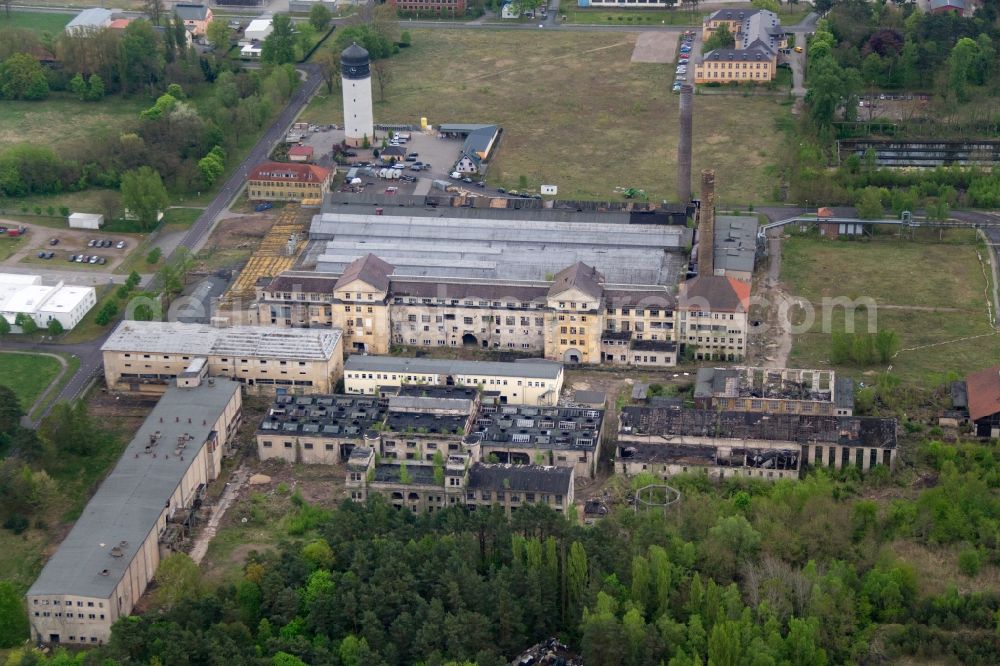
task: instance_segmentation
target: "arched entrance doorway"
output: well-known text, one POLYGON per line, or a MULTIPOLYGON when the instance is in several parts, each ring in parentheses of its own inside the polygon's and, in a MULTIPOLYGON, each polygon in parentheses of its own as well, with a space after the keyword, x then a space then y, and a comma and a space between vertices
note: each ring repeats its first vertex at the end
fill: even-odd
POLYGON ((478 346, 478 340, 472 333, 467 333, 462 336, 462 342, 463 346, 478 346))
POLYGON ((582 362, 582 354, 579 350, 572 348, 565 350, 563 359, 564 363, 570 363, 577 364, 582 362))

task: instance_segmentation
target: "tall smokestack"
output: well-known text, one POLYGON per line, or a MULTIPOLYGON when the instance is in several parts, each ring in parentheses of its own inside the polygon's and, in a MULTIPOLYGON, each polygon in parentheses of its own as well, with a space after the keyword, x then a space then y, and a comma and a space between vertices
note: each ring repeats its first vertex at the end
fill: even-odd
POLYGON ((701 172, 701 197, 699 227, 698 254, 698 276, 714 276, 714 225, 715 175, 714 170, 706 169, 701 172))
POLYGON ((691 200, 692 137, 692 122, 693 88, 690 84, 683 84, 680 89, 680 116, 679 139, 677 157, 677 195, 680 204, 688 204, 691 200))

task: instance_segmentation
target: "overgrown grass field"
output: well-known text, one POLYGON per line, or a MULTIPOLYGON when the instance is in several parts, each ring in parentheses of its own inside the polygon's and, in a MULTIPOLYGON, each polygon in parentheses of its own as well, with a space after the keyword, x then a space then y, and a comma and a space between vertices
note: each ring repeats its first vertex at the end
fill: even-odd
MULTIPOLYGON (((496 122, 504 128, 503 139, 487 176, 491 186, 517 187, 522 175, 535 190, 542 183, 557 184, 560 198, 614 200, 616 186, 644 189, 651 200, 673 200, 677 143, 678 97, 670 92, 672 65, 630 63, 638 33, 459 30, 412 30, 413 45, 387 61, 392 80, 386 85, 386 102, 375 102, 375 122, 417 124, 423 116, 433 125, 449 122, 496 122)), ((776 97, 699 96, 695 97, 693 174, 708 167, 716 169, 719 201, 758 202, 770 199, 774 186, 768 168, 783 143, 775 121, 789 117, 791 108, 776 97)), ((311 122, 342 122, 342 98, 337 92, 315 98, 302 117, 311 122)), ((378 84, 373 82, 374 94, 378 100, 378 84)))
MULTIPOLYGON (((783 242, 781 279, 792 295, 802 297, 819 306, 823 298, 844 297, 851 299, 870 297, 877 303, 877 328, 896 332, 902 349, 892 362, 892 373, 907 382, 935 386, 953 373, 963 374, 982 368, 1000 356, 1000 340, 987 321, 984 292, 986 281, 973 235, 964 231, 951 231, 943 243, 899 241, 884 237, 871 241, 832 241, 809 237, 793 237, 783 242)), ((829 363, 831 335, 823 330, 820 315, 810 331, 794 337, 789 367, 823 367, 829 363)), ((844 330, 843 308, 837 308, 832 319, 833 330, 844 330)), ((867 315, 862 309, 856 318, 857 330, 866 330, 867 315)), ((857 375, 867 369, 848 366, 843 369, 857 375)))
POLYGON ((98 102, 85 102, 65 93, 52 93, 47 99, 39 101, 19 101, 5 100, 0 106, 0 148, 21 143, 59 147, 78 140, 91 137, 96 133, 119 130, 125 121, 134 125, 140 111, 150 106, 150 100, 141 96, 135 96, 123 99, 119 96, 109 96, 98 102))

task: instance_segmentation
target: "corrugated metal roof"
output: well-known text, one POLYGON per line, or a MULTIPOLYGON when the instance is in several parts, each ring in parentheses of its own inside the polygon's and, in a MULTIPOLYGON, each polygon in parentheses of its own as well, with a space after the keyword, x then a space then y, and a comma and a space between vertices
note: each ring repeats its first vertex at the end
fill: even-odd
POLYGON ((258 326, 243 326, 220 328, 202 324, 191 324, 176 322, 160 322, 122 321, 102 347, 102 351, 197 355, 221 355, 298 360, 325 360, 332 357, 342 333, 340 329, 280 329, 258 326))

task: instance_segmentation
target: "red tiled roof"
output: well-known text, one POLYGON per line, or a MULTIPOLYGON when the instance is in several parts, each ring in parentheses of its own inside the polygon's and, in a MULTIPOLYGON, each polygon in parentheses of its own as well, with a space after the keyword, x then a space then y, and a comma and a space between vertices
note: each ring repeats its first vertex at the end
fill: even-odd
POLYGON ((248 180, 282 181, 291 182, 321 183, 328 179, 330 170, 314 165, 295 163, 273 162, 264 162, 254 167, 248 176, 248 180))
POLYGON ((975 421, 1000 412, 1000 365, 968 375, 966 379, 969 415, 971 420, 975 421))
POLYGON ((288 150, 288 156, 312 156, 314 151, 313 147, 309 146, 296 145, 292 147, 288 150))
POLYGON ((124 18, 120 18, 112 21, 108 26, 109 29, 123 30, 131 23, 132 19, 124 18))
POLYGON ((707 304, 711 311, 722 312, 747 312, 749 308, 750 292, 751 288, 750 284, 736 279, 713 275, 697 277, 684 283, 682 292, 683 296, 680 302, 680 308, 686 309, 704 310, 707 304))

